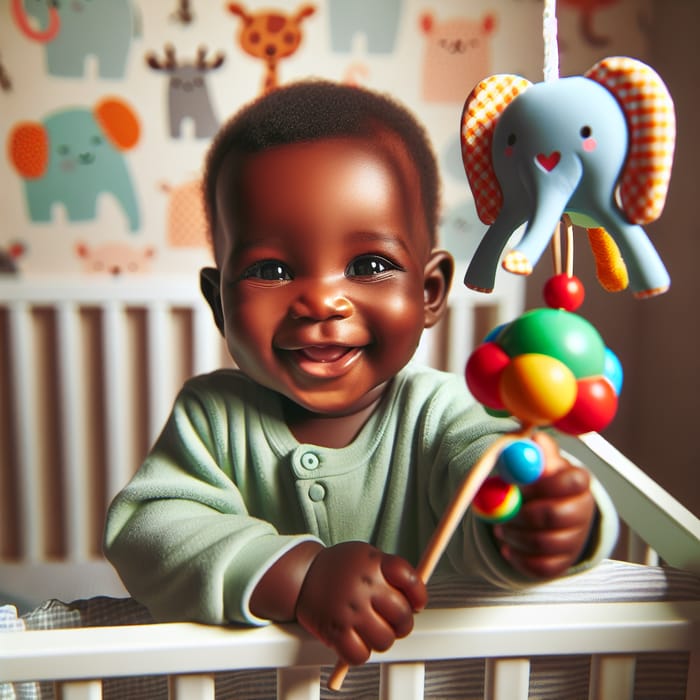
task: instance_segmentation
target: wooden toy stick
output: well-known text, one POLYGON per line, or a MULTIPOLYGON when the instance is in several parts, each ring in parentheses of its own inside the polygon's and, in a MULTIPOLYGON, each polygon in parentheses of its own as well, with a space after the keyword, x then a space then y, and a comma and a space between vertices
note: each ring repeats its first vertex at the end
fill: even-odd
MULTIPOLYGON (((417 567, 417 574, 423 582, 427 583, 455 531, 480 488, 493 469, 500 453, 509 443, 527 436, 532 432, 532 428, 525 428, 503 435, 494 441, 466 475, 449 504, 429 542, 417 567)), ((348 665, 339 660, 328 680, 327 687, 332 690, 339 690, 349 669, 348 665)))
POLYGON ((563 214, 561 220, 555 229, 551 239, 551 249, 554 274, 557 275, 565 272, 568 277, 573 276, 574 253, 573 224, 568 214, 563 214), (561 226, 565 226, 566 240, 566 258, 564 268, 562 265, 562 250, 560 233, 561 231, 561 226))

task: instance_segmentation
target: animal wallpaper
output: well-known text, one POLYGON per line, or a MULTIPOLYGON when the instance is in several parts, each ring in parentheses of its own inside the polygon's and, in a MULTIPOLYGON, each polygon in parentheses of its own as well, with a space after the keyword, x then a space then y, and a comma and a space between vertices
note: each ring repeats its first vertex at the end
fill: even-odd
MULTIPOLYGON (((459 149, 459 121, 464 100, 479 79, 498 72, 518 73, 537 83, 543 78, 542 0, 247 0, 243 2, 211 0, 0 0, 0 139, 5 146, 0 159, 0 275, 155 275, 187 273, 211 262, 199 185, 204 154, 218 126, 242 105, 276 87, 305 77, 321 77, 391 93, 417 113, 430 133, 443 175, 442 243, 459 258, 468 259, 483 232, 467 184, 459 149)), ((646 60, 651 0, 559 0, 557 7, 561 76, 581 73, 603 56, 622 54, 646 60)))

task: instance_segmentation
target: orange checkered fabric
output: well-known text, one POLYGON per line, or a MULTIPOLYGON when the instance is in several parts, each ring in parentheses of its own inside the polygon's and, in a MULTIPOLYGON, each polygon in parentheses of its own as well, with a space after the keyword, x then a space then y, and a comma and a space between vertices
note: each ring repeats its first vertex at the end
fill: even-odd
POLYGON ((643 224, 656 220, 663 210, 670 180, 675 145, 676 125, 673 102, 668 90, 658 74, 646 64, 628 57, 609 57, 595 64, 585 75, 608 88, 619 102, 627 119, 630 142, 627 159, 620 182, 620 197, 623 209, 632 223, 643 224))
POLYGON ((503 196, 492 165, 492 145, 493 135, 497 121, 503 111, 519 94, 532 85, 530 81, 520 76, 508 74, 497 74, 489 77, 479 82, 472 91, 467 99, 463 110, 461 124, 461 136, 462 154, 465 170, 474 199, 478 216, 483 223, 492 224, 496 219, 503 203, 503 196))

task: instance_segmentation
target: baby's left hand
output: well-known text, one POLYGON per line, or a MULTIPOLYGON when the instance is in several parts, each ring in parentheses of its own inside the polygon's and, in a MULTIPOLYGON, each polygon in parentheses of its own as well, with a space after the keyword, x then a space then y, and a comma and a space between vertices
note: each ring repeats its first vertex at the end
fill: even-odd
POLYGON ((523 499, 521 510, 513 520, 494 526, 494 534, 502 556, 518 571, 532 577, 545 579, 554 578, 565 573, 571 566, 578 562, 587 545, 595 517, 596 505, 590 490, 590 477, 586 471, 572 465, 562 457, 554 440, 546 434, 539 432, 533 438, 543 450, 545 461, 544 474, 535 482, 521 488, 523 499))

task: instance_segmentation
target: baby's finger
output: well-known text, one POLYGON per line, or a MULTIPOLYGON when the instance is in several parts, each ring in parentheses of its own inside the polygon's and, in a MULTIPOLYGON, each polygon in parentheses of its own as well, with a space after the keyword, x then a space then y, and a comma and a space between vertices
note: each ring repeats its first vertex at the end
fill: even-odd
POLYGON ((369 650, 385 651, 391 647, 396 638, 396 634, 392 626, 381 616, 377 614, 363 615, 357 624, 356 631, 369 650))
POLYGON ((409 602, 397 589, 390 593, 372 596, 372 606, 377 615, 381 618, 391 627, 396 638, 401 638, 407 636, 413 628, 414 620, 414 611, 409 602))
POLYGON ((342 634, 332 635, 321 637, 322 641, 334 649, 340 659, 349 665, 360 665, 366 662, 372 651, 371 647, 367 645, 362 636, 355 628, 349 628, 342 631, 342 634))
POLYGON ((427 590, 425 584, 418 576, 415 570, 405 560, 400 557, 393 555, 384 554, 382 559, 381 568, 382 573, 388 583, 401 592, 408 601, 414 611, 418 611, 424 608, 427 602, 427 590))
POLYGON ((521 488, 523 499, 528 500, 539 498, 565 498, 586 492, 590 489, 590 476, 586 470, 567 464, 550 475, 546 473, 537 480, 521 488))
POLYGON ((496 538, 499 542, 505 545, 512 551, 527 555, 541 555, 547 557, 562 555, 577 556, 587 539, 587 530, 579 527, 553 530, 543 530, 521 529, 514 527, 503 527, 497 531, 496 538))
POLYGON ((526 576, 543 580, 557 578, 566 572, 574 562, 575 560, 568 556, 562 555, 546 556, 525 554, 516 550, 511 550, 508 546, 503 546, 501 553, 505 560, 515 569, 526 576))
POLYGON ((536 530, 554 530, 586 526, 592 521, 595 511, 595 501, 590 491, 584 491, 575 495, 564 498, 537 498, 524 501, 522 507, 515 518, 502 526, 506 528, 511 527, 536 530))

